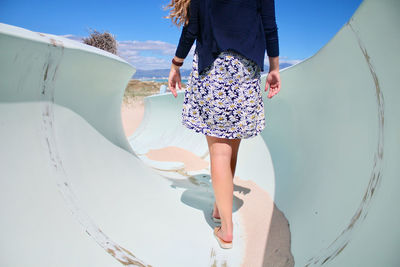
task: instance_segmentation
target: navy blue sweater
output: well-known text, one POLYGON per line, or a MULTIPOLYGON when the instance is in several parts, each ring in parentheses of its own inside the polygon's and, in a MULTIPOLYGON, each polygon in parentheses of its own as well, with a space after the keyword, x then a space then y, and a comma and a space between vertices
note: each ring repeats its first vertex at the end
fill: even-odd
POLYGON ((278 29, 276 24, 275 15, 275 7, 274 0, 191 0, 189 8, 189 21, 188 25, 183 26, 178 46, 174 55, 180 58, 186 58, 195 40, 196 40, 196 50, 198 53, 199 64, 198 68, 200 73, 216 59, 220 52, 230 49, 237 51, 247 58, 253 60, 264 72, 264 58, 266 49, 268 57, 274 57, 279 56, 278 29))

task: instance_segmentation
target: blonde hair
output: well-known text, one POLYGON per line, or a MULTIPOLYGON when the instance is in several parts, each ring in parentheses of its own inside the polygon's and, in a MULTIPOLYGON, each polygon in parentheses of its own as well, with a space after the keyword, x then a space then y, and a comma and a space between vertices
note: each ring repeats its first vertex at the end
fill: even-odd
POLYGON ((181 24, 187 25, 189 21, 190 13, 189 15, 189 10, 190 0, 171 0, 171 3, 164 7, 164 10, 171 8, 170 12, 169 10, 169 14, 170 15, 163 17, 168 19, 170 18, 175 25, 178 26, 183 25, 181 24))

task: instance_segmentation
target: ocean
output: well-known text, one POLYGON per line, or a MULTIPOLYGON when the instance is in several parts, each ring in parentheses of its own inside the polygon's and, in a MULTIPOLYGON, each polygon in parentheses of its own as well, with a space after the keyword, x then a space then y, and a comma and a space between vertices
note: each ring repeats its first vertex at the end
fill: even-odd
MULTIPOLYGON (((168 78, 143 78, 139 80, 143 81, 147 81, 160 82, 165 83, 163 82, 168 82, 168 78)), ((181 79, 181 82, 186 84, 188 81, 188 79, 181 79)))

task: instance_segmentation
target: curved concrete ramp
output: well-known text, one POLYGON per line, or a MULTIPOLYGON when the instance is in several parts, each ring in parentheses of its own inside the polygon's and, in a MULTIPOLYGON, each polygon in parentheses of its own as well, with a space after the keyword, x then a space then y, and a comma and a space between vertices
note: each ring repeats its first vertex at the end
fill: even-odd
POLYGON ((394 205, 399 202, 400 172, 398 161, 400 157, 400 108, 398 104, 400 93, 398 84, 400 55, 399 51, 400 43, 400 1, 379 1, 369 0, 362 3, 352 17, 333 38, 318 53, 301 63, 282 72, 282 90, 277 98, 272 101, 266 100, 266 116, 270 126, 261 134, 271 152, 275 175, 275 203, 285 214, 290 224, 291 238, 291 249, 297 266, 400 266, 399 252, 400 248, 400 212, 394 205))
POLYGON ((242 140, 235 179, 234 206, 234 249, 221 250, 212 235, 214 225, 210 217, 213 197, 208 167, 189 168, 171 155, 168 161, 155 160, 150 152, 171 147, 188 152, 199 161, 209 162, 205 137, 179 125, 183 91, 176 100, 170 93, 146 98, 144 119, 134 134, 127 139, 122 132, 120 109, 124 89, 134 70, 129 64, 106 52, 57 36, 33 32, 0 23, 0 200, 1 266, 178 266, 294 266, 342 266, 399 266, 400 236, 400 215, 396 205, 399 201, 400 113, 398 102, 400 95, 397 84, 400 40, 400 1, 365 0, 350 20, 318 53, 304 61, 281 72, 282 91, 271 100, 265 96, 266 128, 258 137, 242 140))

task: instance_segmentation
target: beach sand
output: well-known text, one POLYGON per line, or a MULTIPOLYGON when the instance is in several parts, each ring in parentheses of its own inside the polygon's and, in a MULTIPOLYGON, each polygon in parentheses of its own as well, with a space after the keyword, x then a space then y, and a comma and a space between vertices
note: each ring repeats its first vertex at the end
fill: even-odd
MULTIPOLYGON (((246 267, 289 267, 294 266, 294 262, 293 257, 290 251, 290 231, 288 222, 283 213, 277 207, 268 193, 251 180, 241 180, 238 176, 234 176, 234 182, 235 188, 241 190, 235 190, 234 195, 236 198, 241 199, 242 204, 238 211, 245 230, 246 242, 246 249, 244 258, 241 266, 246 267)), ((184 163, 186 171, 200 170, 209 166, 209 162, 200 158, 191 152, 178 147, 171 146, 160 149, 151 150, 145 155, 153 160, 164 161, 179 161, 184 163)), ((133 101, 124 101, 121 111, 124 131, 127 137, 133 134, 142 120, 144 112, 144 103, 143 99, 136 99, 133 101)))
POLYGON ((294 266, 294 260, 290 250, 290 233, 288 221, 284 215, 277 207, 268 193, 251 180, 241 180, 238 176, 234 176, 234 183, 235 187, 241 187, 246 189, 250 193, 244 194, 235 191, 233 195, 242 200, 243 205, 238 209, 244 225, 246 240, 246 250, 244 259, 242 263, 243 267, 251 266, 274 267, 289 267, 294 266))
POLYGON ((141 100, 131 101, 128 103, 123 103, 121 111, 122 120, 124 132, 127 137, 131 136, 137 128, 141 122, 144 114, 144 103, 143 99, 139 99, 141 100))

